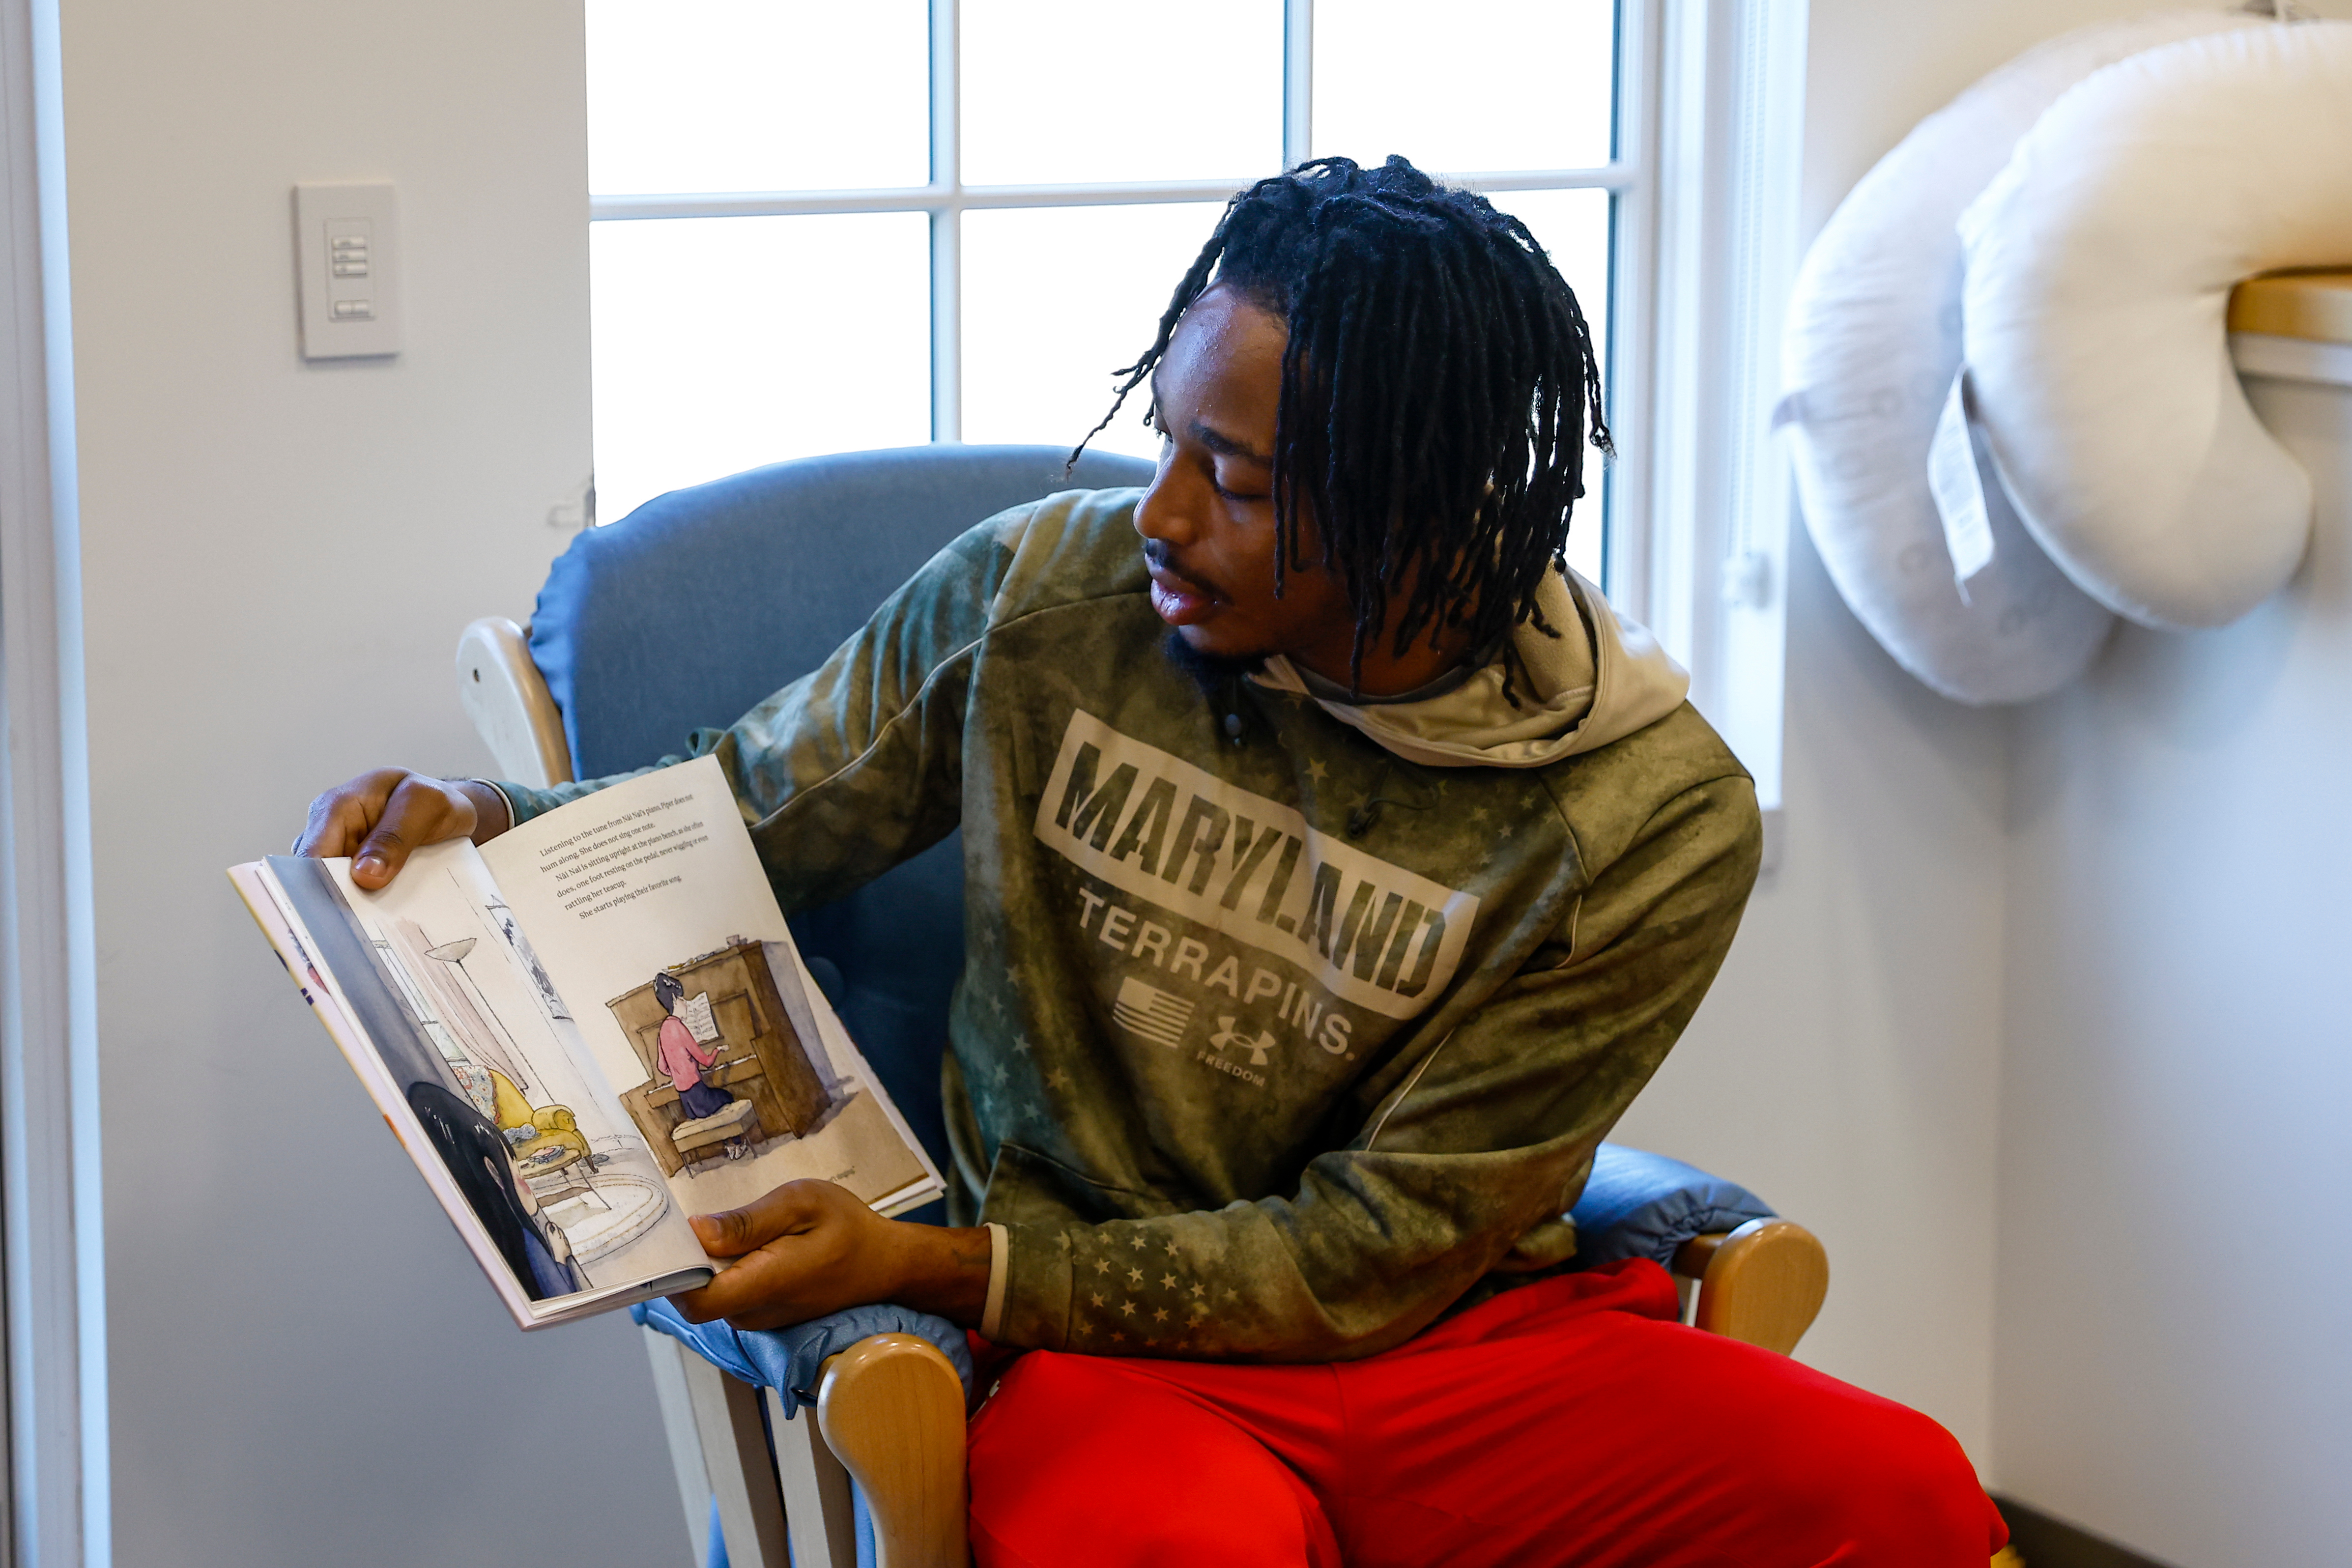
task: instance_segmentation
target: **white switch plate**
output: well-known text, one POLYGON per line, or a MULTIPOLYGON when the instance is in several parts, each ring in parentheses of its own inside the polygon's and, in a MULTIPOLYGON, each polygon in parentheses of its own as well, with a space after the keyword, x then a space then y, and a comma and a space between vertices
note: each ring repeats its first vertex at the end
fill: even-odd
POLYGON ((302 356, 307 360, 389 356, 401 351, 400 279, 396 192, 391 183, 296 184, 293 194, 298 246, 298 281, 302 356))

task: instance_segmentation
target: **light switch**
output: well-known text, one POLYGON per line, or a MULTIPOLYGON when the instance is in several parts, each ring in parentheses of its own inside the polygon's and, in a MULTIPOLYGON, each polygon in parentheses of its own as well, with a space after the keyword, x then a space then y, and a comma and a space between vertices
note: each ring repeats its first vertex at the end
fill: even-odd
POLYGON ((401 350, 396 193, 390 183, 297 184, 294 198, 302 355, 307 360, 390 356, 401 350))

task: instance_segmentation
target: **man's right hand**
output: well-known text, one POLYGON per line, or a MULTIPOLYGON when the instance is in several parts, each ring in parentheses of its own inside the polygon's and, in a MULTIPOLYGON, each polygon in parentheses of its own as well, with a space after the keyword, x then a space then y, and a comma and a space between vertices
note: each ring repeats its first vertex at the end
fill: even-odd
POLYGON ((377 890, 389 883, 415 848, 464 836, 483 843, 510 827, 506 802, 499 791, 477 781, 436 779, 396 768, 373 770, 318 796, 310 805, 306 827, 295 845, 296 854, 324 858, 352 856, 352 880, 364 890, 377 890))

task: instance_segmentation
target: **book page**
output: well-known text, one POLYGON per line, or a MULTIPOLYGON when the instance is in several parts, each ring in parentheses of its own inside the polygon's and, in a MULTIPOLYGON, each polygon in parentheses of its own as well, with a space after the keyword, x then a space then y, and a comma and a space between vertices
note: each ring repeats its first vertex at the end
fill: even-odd
POLYGON ((570 1009, 582 1039, 680 1203, 691 1213, 740 1207, 788 1180, 832 1179, 869 1203, 902 1208, 913 1191, 936 1192, 939 1180, 802 969, 788 930, 719 764, 707 757, 614 785, 515 828, 485 846, 482 858, 570 1009))
POLYGON ((389 888, 371 894, 351 883, 348 862, 272 857, 268 871, 314 966, 308 980, 325 983, 339 1019, 362 1034, 383 1084, 404 1114, 414 1155, 436 1160, 533 1313, 710 1268, 643 1138, 635 1130, 471 844, 460 840, 418 851, 389 888))

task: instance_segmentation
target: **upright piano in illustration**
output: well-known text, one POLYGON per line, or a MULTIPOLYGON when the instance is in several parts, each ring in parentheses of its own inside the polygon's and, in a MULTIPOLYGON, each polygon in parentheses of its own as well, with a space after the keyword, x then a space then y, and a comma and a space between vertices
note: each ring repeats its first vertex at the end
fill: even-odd
POLYGON ((832 1105, 827 1075, 820 1073, 783 1004, 761 942, 741 939, 665 970, 676 989, 656 977, 607 1003, 646 1071, 646 1081, 622 1092, 624 1104, 667 1175, 723 1154, 730 1144, 752 1152, 777 1137, 803 1135, 824 1119, 832 1105), (698 1117, 681 1101, 680 1071, 725 1095, 724 1109, 708 1108, 698 1117), (674 1016, 683 1028, 670 1031, 675 1047, 665 1062, 662 1031, 674 1016))

